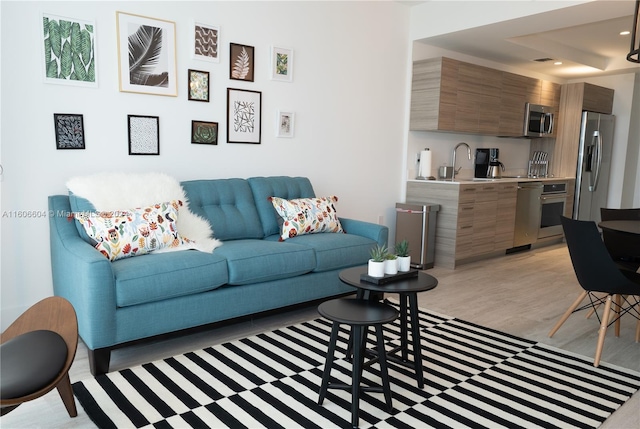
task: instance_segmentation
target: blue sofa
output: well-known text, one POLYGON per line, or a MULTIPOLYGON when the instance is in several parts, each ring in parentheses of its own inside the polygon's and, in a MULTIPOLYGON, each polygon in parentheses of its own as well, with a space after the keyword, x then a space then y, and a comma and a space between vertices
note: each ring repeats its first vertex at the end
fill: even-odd
POLYGON ((279 176, 186 181, 181 184, 188 198, 191 211, 209 220, 216 238, 225 242, 211 253, 189 250, 165 253, 156 253, 110 261, 81 236, 74 219, 68 216, 81 204, 91 204, 71 195, 53 195, 48 198, 49 208, 54 215, 50 217, 51 260, 54 294, 69 299, 77 312, 80 336, 88 348, 91 373, 95 375, 108 372, 111 350, 138 340, 347 293, 355 291, 338 279, 338 272, 345 268, 366 263, 372 246, 387 243, 388 227, 346 218, 339 219, 346 233, 326 233, 302 235, 279 242, 280 228, 278 216, 268 197, 275 196, 288 199, 314 197, 315 193, 308 178, 279 176))

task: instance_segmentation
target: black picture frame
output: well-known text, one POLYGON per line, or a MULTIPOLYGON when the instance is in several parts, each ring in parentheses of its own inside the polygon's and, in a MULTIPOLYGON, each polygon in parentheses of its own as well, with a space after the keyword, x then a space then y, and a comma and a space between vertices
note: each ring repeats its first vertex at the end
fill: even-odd
POLYGON ((160 155, 159 122, 159 116, 132 115, 128 115, 128 133, 129 155, 160 155))
POLYGON ((262 92, 258 91, 246 90, 234 88, 227 88, 227 143, 236 143, 261 144, 261 110, 262 92))
POLYGON ((229 64, 230 66, 229 73, 230 79, 253 82, 254 80, 254 69, 255 71, 254 56, 255 48, 252 46, 230 43, 230 60, 229 64))
POLYGON ((188 72, 188 89, 187 87, 188 100, 195 101, 206 102, 210 102, 210 72, 204 71, 189 69, 188 72))
POLYGON ((204 121, 192 120, 191 131, 191 144, 199 144, 218 145, 218 122, 210 122, 204 121))
POLYGON ((55 130, 56 148, 59 150, 74 149, 85 149, 85 141, 83 117, 83 114, 54 114, 54 124, 55 130))

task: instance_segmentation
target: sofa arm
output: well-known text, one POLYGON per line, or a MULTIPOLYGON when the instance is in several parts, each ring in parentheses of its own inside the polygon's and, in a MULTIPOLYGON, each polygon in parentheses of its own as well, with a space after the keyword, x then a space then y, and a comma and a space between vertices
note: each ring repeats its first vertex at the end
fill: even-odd
POLYGON ((115 335, 115 314, 116 310, 115 279, 110 261, 91 245, 81 238, 71 216, 71 210, 68 197, 63 195, 49 196, 49 211, 51 265, 54 294, 65 298, 72 303, 77 315, 80 335, 88 347, 93 349, 112 345, 115 335))
POLYGON ((389 230, 386 226, 358 220, 346 218, 339 218, 340 221, 345 232, 349 234, 354 234, 375 240, 380 245, 387 245, 389 230))

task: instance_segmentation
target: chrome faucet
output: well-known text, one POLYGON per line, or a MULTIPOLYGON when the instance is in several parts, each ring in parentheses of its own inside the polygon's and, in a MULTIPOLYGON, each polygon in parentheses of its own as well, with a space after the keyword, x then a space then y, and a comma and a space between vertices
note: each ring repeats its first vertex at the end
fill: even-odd
POLYGON ((457 149, 461 146, 466 146, 468 155, 468 159, 471 160, 471 150, 468 144, 464 142, 461 142, 457 144, 453 150, 453 154, 452 167, 453 171, 451 180, 454 181, 456 175, 462 167, 460 167, 457 171, 456 168, 456 155, 457 149))

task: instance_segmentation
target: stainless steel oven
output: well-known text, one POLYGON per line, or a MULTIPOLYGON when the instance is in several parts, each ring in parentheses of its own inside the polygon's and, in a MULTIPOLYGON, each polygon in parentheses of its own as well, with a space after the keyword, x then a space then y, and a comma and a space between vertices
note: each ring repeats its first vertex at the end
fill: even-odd
POLYGON ((543 182, 543 188, 540 200, 541 204, 540 208, 541 214, 538 234, 538 238, 545 238, 562 235, 563 231, 560 218, 567 215, 566 211, 567 203, 567 186, 566 182, 543 182))

